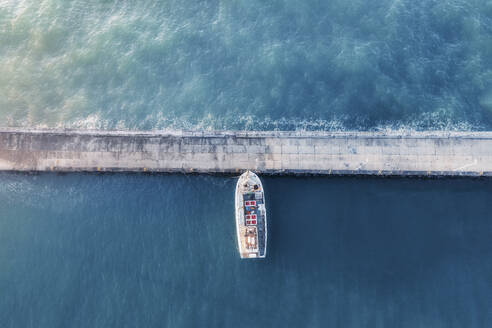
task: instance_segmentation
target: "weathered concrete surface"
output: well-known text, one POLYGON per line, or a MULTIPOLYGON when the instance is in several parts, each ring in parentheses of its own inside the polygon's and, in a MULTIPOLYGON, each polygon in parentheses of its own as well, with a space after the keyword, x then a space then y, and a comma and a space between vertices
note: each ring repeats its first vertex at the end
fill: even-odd
POLYGON ((407 134, 359 132, 284 132, 268 131, 168 132, 77 131, 71 130, 35 130, 1 129, 0 134, 0 170, 27 171, 147 171, 170 172, 238 172, 249 169, 265 173, 369 174, 390 175, 492 175, 492 132, 415 132, 407 134))

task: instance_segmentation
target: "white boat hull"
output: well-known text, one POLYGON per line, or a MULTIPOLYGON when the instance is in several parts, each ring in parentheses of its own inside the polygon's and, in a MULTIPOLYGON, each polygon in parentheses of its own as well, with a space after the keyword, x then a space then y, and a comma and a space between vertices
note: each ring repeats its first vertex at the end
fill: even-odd
POLYGON ((264 190, 261 181, 257 175, 251 171, 247 171, 239 177, 236 187, 235 196, 236 225, 238 248, 241 258, 262 258, 266 257, 267 238, 267 220, 264 190))

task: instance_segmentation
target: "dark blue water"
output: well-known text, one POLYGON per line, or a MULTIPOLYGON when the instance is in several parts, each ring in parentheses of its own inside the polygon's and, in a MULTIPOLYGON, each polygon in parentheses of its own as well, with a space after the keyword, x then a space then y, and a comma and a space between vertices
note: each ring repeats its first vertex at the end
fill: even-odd
POLYGON ((492 180, 441 179, 437 180, 358 178, 324 178, 264 177, 270 214, 268 259, 262 260, 240 260, 236 250, 233 195, 236 180, 231 177, 164 175, 48 175, 4 174, 0 174, 0 327, 388 327, 490 327, 492 323, 492 218, 491 214, 492 180))

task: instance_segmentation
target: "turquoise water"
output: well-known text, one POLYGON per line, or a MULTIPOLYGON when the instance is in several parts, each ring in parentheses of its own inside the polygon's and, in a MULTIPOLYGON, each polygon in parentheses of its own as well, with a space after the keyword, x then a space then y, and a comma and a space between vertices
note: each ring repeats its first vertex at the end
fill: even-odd
POLYGON ((488 0, 464 0, 292 1, 220 1, 36 0, 2 0, 0 4, 0 121, 2 126, 79 127, 134 129, 184 128, 189 129, 297 129, 320 130, 366 129, 491 129, 492 124, 492 3, 488 0))
MULTIPOLYGON (((268 258, 260 261, 240 261, 236 248, 233 197, 235 177, 223 176, 172 175, 0 174, 0 327, 289 327, 492 327, 492 227, 491 214, 492 179, 416 179, 263 177, 270 214, 268 258)), ((57 127, 110 129, 357 130, 492 130, 492 2, 488 0, 256 1, 0 0, 0 127, 57 127)))
POLYGON ((445 180, 330 178, 263 178, 269 207, 269 254, 265 260, 240 261, 236 248, 233 197, 235 178, 229 177, 167 175, 32 175, 0 174, 0 291, 0 327, 355 327, 489 327, 492 322, 492 259, 490 207, 492 180, 445 180))

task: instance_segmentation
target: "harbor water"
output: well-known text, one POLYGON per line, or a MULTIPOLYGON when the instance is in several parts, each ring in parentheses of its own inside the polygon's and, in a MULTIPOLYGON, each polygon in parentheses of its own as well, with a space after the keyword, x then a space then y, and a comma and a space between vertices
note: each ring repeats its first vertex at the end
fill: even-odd
POLYGON ((0 291, 0 326, 6 327, 282 327, 488 327, 492 322, 492 279, 491 210, 492 183, 489 179, 325 178, 264 177, 269 212, 269 256, 263 260, 241 260, 237 252, 234 217, 234 199, 235 177, 211 176, 115 174, 46 174, 34 175, 3 173, 0 177, 0 291))

